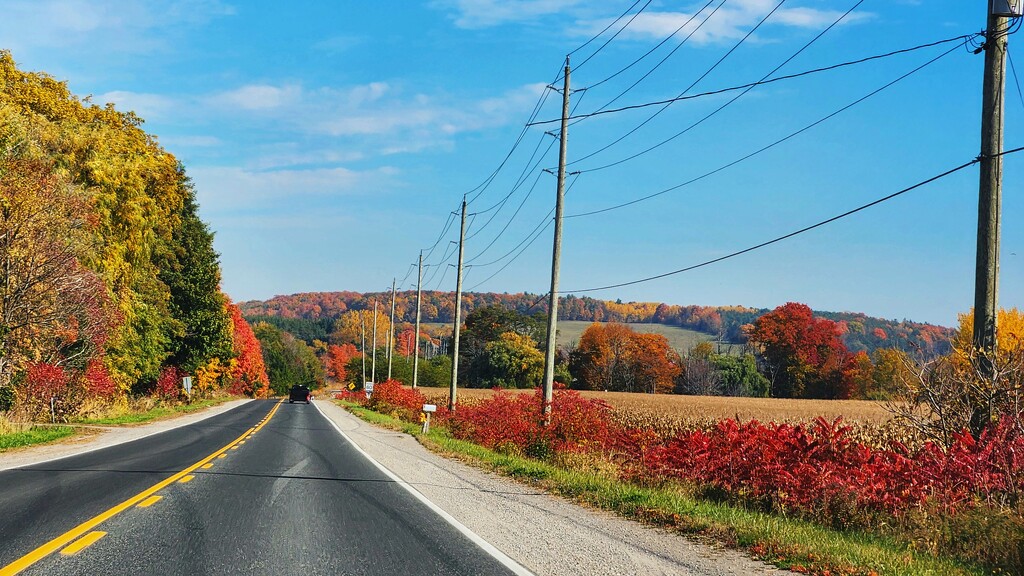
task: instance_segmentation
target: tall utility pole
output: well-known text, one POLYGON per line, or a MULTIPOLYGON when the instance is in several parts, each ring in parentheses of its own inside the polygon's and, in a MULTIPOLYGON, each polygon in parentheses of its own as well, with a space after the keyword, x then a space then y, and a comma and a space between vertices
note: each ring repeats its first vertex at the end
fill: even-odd
POLYGON ((391 380, 392 372, 392 363, 394 348, 394 331, 395 311, 396 289, 396 283, 394 277, 393 279, 391 301, 390 324, 388 336, 388 343, 387 348, 388 352, 387 356, 388 360, 388 380, 391 380))
POLYGON ((465 237, 466 209, 467 205, 465 196, 462 204, 460 234, 458 254, 457 277, 455 312, 453 336, 453 355, 449 403, 448 407, 450 411, 454 411, 456 407, 457 395, 457 385, 459 354, 459 344, 461 317, 461 304, 463 273, 464 243, 465 237))
POLYGON ((420 338, 421 306, 422 261, 423 254, 421 249, 419 256, 417 288, 416 309, 415 320, 413 378, 412 387, 417 389, 418 381, 419 345, 420 338))
POLYGON ((361 344, 362 375, 362 381, 361 386, 365 385, 366 379, 365 345, 366 341, 365 328, 365 316, 364 311, 360 311, 361 344))
POLYGON ((372 353, 371 380, 372 382, 376 383, 375 374, 376 360, 375 362, 377 347, 377 301, 375 298, 374 303, 374 309, 373 326, 372 335, 373 333, 372 341, 373 349, 372 353))
MULTIPOLYGON (((996 346, 997 300, 998 285, 1002 172, 1003 118, 1008 16, 1014 12, 1007 0, 990 0, 986 32, 983 88, 977 252, 973 336, 973 344, 980 354, 982 373, 987 377, 993 377, 996 346)), ((990 418, 986 408, 977 407, 971 419, 972 431, 978 432, 990 418)))
POLYGON ((543 406, 544 422, 549 423, 553 397, 553 387, 557 329, 558 293, 560 261, 564 194, 570 90, 570 70, 569 59, 567 55, 564 74, 563 97, 563 105, 561 122, 559 163, 558 167, 551 282, 549 298, 549 312, 544 373, 544 391, 543 406))

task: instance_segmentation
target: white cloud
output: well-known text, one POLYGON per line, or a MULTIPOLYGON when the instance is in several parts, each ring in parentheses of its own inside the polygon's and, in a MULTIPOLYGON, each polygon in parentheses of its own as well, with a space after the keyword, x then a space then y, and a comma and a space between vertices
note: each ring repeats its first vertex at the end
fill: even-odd
POLYGON ((438 0, 434 5, 454 12, 453 20, 457 27, 470 29, 492 27, 511 22, 528 22, 543 16, 562 13, 571 8, 584 4, 583 0, 438 0))
POLYGON ((214 104, 232 109, 237 108, 250 111, 276 109, 292 106, 298 102, 302 95, 302 89, 297 86, 274 86, 262 84, 254 84, 245 86, 213 96, 211 100, 214 104))
POLYGON ((326 168, 302 170, 274 170, 266 171, 252 170, 235 166, 221 167, 192 167, 189 173, 196 185, 197 194, 205 216, 251 210, 262 210, 310 201, 316 198, 324 199, 362 192, 372 183, 377 184, 394 173, 394 169, 382 168, 362 172, 341 168, 326 168))
MULTIPOLYGON (((674 11, 659 12, 655 11, 640 13, 618 37, 625 39, 661 39, 679 30, 676 34, 680 39, 694 32, 689 41, 699 44, 704 44, 741 38, 778 4, 777 0, 734 0, 725 4, 712 15, 713 7, 701 11, 694 17, 692 12, 674 11)), ((775 11, 767 21, 764 26, 782 26, 812 29, 822 29, 838 19, 843 11, 817 9, 805 7, 784 7, 775 11)), ((602 30, 612 22, 611 18, 593 20, 580 20, 575 33, 582 37, 590 36, 602 30)), ((853 12, 841 22, 847 25, 861 22, 873 18, 872 14, 865 12, 853 12)))
POLYGON ((184 27, 202 25, 216 18, 234 14, 234 9, 217 0, 114 0, 103 2, 84 0, 6 0, 3 5, 3 15, 0 19, 0 38, 8 39, 6 46, 20 52, 38 48, 64 48, 86 46, 92 54, 113 51, 136 53, 147 53, 157 48, 173 46, 165 33, 178 31, 184 27))
POLYGON ((163 95, 125 91, 111 91, 94 97, 93 101, 101 105, 107 103, 113 103, 119 111, 132 111, 144 119, 152 119, 162 117, 175 106, 175 101, 171 98, 163 95))

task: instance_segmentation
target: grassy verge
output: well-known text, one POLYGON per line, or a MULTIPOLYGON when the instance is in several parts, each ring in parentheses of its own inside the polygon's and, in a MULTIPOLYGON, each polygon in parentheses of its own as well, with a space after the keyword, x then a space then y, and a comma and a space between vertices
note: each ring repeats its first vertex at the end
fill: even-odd
POLYGON ((58 427, 35 427, 20 431, 15 431, 4 433, 0 433, 0 452, 11 449, 49 442, 70 436, 75 433, 74 429, 70 427, 60 426, 58 427))
POLYGON ((655 488, 638 486, 601 473, 571 469, 519 456, 498 453, 474 444, 452 438, 442 429, 435 429, 426 435, 420 434, 420 427, 346 402, 339 403, 367 422, 415 435, 428 449, 536 486, 586 505, 615 512, 629 518, 746 550, 754 556, 781 567, 816 574, 927 576, 946 575, 957 576, 986 574, 983 569, 913 551, 904 543, 877 535, 853 531, 837 531, 803 520, 753 511, 726 504, 696 499, 683 488, 671 485, 655 488))
POLYGON ((100 425, 121 425, 143 423, 193 412, 217 405, 233 399, 229 396, 216 398, 197 400, 192 403, 166 406, 157 406, 144 411, 132 412, 107 417, 76 420, 74 423, 100 425))

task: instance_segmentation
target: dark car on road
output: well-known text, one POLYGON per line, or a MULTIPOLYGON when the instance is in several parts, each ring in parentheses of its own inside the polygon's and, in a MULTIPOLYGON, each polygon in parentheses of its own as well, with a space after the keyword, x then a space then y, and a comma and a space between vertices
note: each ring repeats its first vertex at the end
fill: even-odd
POLYGON ((289 396, 289 403, 298 402, 304 402, 308 404, 310 403, 311 396, 311 392, 308 387, 301 385, 296 385, 291 388, 289 396))

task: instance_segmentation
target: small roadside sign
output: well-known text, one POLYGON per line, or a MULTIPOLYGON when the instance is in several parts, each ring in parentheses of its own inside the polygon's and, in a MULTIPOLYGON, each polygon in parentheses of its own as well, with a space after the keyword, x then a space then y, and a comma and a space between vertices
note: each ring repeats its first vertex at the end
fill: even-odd
POLYGON ((364 390, 366 394, 367 398, 369 398, 372 394, 374 387, 374 382, 365 382, 364 385, 364 390))
POLYGON ((187 395, 191 396, 192 384, 192 377, 188 376, 182 378, 182 383, 187 395))

